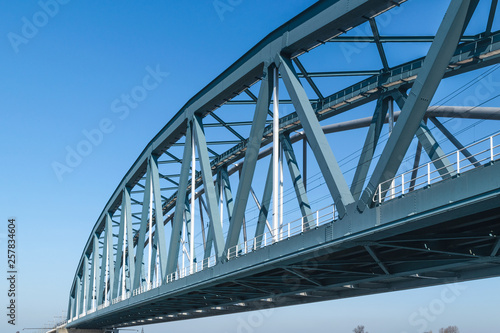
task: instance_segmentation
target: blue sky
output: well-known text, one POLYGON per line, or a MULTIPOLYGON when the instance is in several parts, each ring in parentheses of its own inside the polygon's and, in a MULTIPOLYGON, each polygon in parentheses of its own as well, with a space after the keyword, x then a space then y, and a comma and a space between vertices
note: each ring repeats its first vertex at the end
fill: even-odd
MULTIPOLYGON (((10 333, 29 327, 42 327, 66 310, 69 290, 77 263, 92 227, 119 182, 148 142, 191 97, 270 32, 315 2, 311 0, 239 1, 222 0, 228 10, 223 12, 217 10, 212 1, 120 1, 60 1, 56 7, 51 0, 15 2, 0 0, 0 111, 0 148, 3 174, 0 197, 1 219, 15 217, 18 221, 19 298, 19 322, 15 329, 7 325, 1 313, 0 331, 10 333), (58 175, 53 166, 64 162, 70 149, 76 149, 86 134, 101 126, 106 132, 81 160, 75 161, 71 170, 58 175), (149 82, 151 86, 143 100, 134 105, 128 105, 122 100, 152 72, 157 72, 157 80, 149 82), (39 23, 33 30, 25 27, 27 21, 39 23), (127 108, 127 113, 115 112, 118 106, 127 108), (51 15, 39 15, 44 6, 51 15)), ((278 309, 270 313, 247 313, 144 327, 146 332, 161 332, 167 330, 218 332, 273 332, 279 329, 294 333, 312 329, 317 332, 350 332, 357 324, 364 324, 370 332, 416 332, 423 324, 421 310, 441 304, 446 305, 424 321, 436 333, 441 326, 458 325, 463 333, 484 331, 498 326, 497 301, 500 284, 499 278, 459 284, 453 287, 443 286, 278 309), (444 295, 455 295, 452 302, 440 303, 444 295)), ((434 34, 450 1, 412 0, 399 9, 400 13, 378 23, 382 34, 416 34, 429 35, 434 34)), ((331 43, 316 55, 308 54, 301 58, 308 71, 381 68, 375 46, 362 47, 353 53, 331 43)), ((389 45, 387 49, 389 64, 395 65, 424 55, 429 44, 389 45)), ((480 71, 449 80, 438 89, 437 100, 478 75, 480 71)), ((482 1, 467 33, 479 33, 484 27, 490 0, 482 1)), ((480 124, 462 136, 466 143, 492 131, 494 125, 480 124)), ((318 85, 327 92, 333 92, 360 79, 344 78, 335 83, 318 81, 318 85)), ((6 281, 2 279, 0 285, 0 304, 6 304, 6 281)), ((349 150, 334 147, 337 158, 348 156, 349 150)), ((5 248, 6 225, 0 231, 2 254, 5 248)), ((462 105, 465 101, 463 96, 457 96, 447 104, 462 105)), ((373 111, 373 104, 359 110, 360 117, 373 111)), ((363 26, 349 33, 364 35, 363 26)), ((493 72, 493 80, 500 83, 500 73, 493 72)), ((500 27, 495 21, 494 30, 500 27)))

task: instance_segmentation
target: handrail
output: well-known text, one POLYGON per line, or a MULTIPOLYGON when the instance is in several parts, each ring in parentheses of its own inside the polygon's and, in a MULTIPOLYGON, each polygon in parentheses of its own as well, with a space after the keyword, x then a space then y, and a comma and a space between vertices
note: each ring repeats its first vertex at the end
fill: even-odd
MULTIPOLYGON (((459 174, 479 163, 488 161, 493 162, 500 154, 495 149, 499 148, 500 144, 494 146, 494 138, 500 136, 500 132, 444 156, 401 174, 380 184, 373 198, 373 202, 381 203, 390 200, 421 187, 427 186, 438 181, 447 175, 459 174), (461 158, 461 154, 464 150, 476 147, 488 141, 488 147, 468 157, 461 158), (453 156, 455 161, 438 169, 431 170, 431 165, 440 160, 444 160, 453 156), (453 166, 453 172, 441 173, 439 172, 453 166), (417 176, 413 178, 405 176, 414 172, 417 171, 417 176), (477 162, 471 162, 471 157, 477 157, 477 162), (418 176, 418 171, 423 169, 425 173, 418 176), (386 190, 385 184, 390 184, 386 190)), ((229 261, 264 247, 277 243, 339 219, 335 204, 331 204, 276 228, 268 231, 249 240, 244 241, 228 249, 225 259, 229 261)), ((106 301, 95 309, 86 312, 77 316, 74 320, 101 309, 159 287, 163 284, 167 284, 212 267, 218 263, 215 254, 198 262, 194 263, 192 268, 188 265, 166 276, 164 281, 157 281, 143 285, 135 290, 129 291, 110 301, 106 301)))
MULTIPOLYGON (((334 204, 322 208, 310 214, 301 217, 279 227, 275 230, 271 230, 251 239, 238 244, 236 246, 229 249, 226 258, 230 260, 261 248, 303 233, 313 229, 321 225, 334 221, 338 216, 334 204), (273 235, 278 235, 277 241, 273 241, 273 235)), ((200 272, 217 264, 217 259, 215 254, 198 262, 193 264, 193 273, 191 273, 191 265, 186 266, 179 270, 166 276, 164 283, 167 284, 193 274, 200 272)), ((110 304, 108 301, 98 306, 97 311, 112 304, 116 304, 129 298, 143 293, 158 287, 163 284, 160 282, 156 284, 148 283, 132 291, 113 299, 110 304)), ((80 315, 83 316, 92 312, 88 312, 80 315)))
POLYGON ((493 162, 500 152, 495 152, 495 149, 499 148, 500 144, 494 145, 494 138, 500 136, 500 132, 450 153, 442 157, 421 165, 411 170, 407 171, 379 184, 375 193, 372 199, 374 203, 380 204, 386 201, 391 200, 419 188, 425 187, 442 180, 446 176, 454 176, 474 168, 477 163, 482 163, 493 162), (474 154, 461 158, 464 152, 476 147, 483 143, 487 143, 488 147, 479 151, 474 154), (438 161, 444 161, 449 158, 454 161, 439 168, 432 169, 431 165, 438 161), (408 173, 411 175, 416 172, 416 178, 407 177, 408 173), (442 172, 451 167, 454 171, 442 172), (472 162, 471 158, 476 158, 477 161, 472 162), (417 175, 423 170, 423 174, 417 175))

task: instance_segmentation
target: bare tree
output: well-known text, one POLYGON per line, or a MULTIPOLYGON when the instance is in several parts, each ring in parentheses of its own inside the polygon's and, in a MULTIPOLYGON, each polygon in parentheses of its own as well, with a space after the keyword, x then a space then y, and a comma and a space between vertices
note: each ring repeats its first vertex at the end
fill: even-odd
POLYGON ((365 332, 365 327, 362 325, 358 325, 357 327, 353 329, 353 332, 356 333, 367 333, 369 332, 365 332))
POLYGON ((449 326, 446 328, 441 328, 439 331, 439 333, 460 333, 460 332, 457 326, 449 326))

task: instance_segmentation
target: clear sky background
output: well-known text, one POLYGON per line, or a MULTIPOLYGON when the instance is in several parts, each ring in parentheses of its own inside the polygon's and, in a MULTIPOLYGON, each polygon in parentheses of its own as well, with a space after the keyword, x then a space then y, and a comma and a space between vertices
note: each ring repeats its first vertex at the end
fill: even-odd
MULTIPOLYGON (((8 326, 6 317, 7 291, 6 279, 0 279, 0 332, 12 333, 34 327, 45 327, 66 310, 69 292, 77 264, 90 232, 104 206, 124 175, 150 140, 191 97, 270 32, 315 2, 311 0, 237 0, 221 0, 230 10, 218 12, 212 1, 61 1, 56 8, 51 0, 31 1, 0 1, 0 164, 2 172, 0 198, 0 267, 6 272, 6 245, 7 219, 14 216, 18 222, 18 322, 16 327, 8 326), (56 162, 64 163, 68 147, 74 149, 85 136, 84 132, 99 127, 103 119, 109 119, 110 127, 100 143, 70 171, 58 177, 53 167, 56 162), (113 112, 113 102, 141 83, 149 68, 164 73, 157 87, 124 118, 113 112), (51 15, 41 15, 44 6, 51 15), (29 27, 34 21, 39 26, 29 27)), ((369 332, 411 333, 423 328, 437 332, 440 327, 457 324, 463 333, 486 332, 499 326, 498 305, 500 278, 458 284, 283 308, 263 313, 255 312, 149 326, 144 328, 147 333, 180 331, 213 333, 260 332, 349 332, 358 324, 364 324, 369 332)), ((434 35, 450 0, 410 0, 398 13, 378 22, 382 35, 434 35)), ((302 59, 308 70, 381 68, 375 46, 361 47, 358 52, 350 53, 336 44, 327 46, 321 55, 305 55, 302 59)), ((425 54, 429 44, 407 45, 386 45, 390 65, 396 65, 425 54)), ((473 34, 484 30, 490 0, 482 0, 468 33, 473 34)), ((440 87, 436 101, 485 70, 449 80, 447 86, 440 87)), ((492 131, 492 127, 477 125, 463 139, 474 140, 492 131)), ((330 93, 361 79, 343 78, 335 85, 318 84, 330 93)), ((468 100, 462 95, 447 103, 451 105, 465 105, 468 100)), ((489 85, 491 98, 500 93, 498 85, 489 85)), ((492 72, 489 79, 500 83, 500 73, 492 72)), ((365 35, 361 27, 349 34, 365 35)), ((488 105, 499 105, 493 100, 488 105)), ((500 27, 495 21, 494 30, 500 27)))

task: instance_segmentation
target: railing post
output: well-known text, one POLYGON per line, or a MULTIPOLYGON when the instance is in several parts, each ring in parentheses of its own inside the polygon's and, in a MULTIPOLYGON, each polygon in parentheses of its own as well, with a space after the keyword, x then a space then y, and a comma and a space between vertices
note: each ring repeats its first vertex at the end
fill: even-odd
POLYGON ((405 188, 404 187, 404 172, 401 176, 401 181, 402 193, 400 194, 404 195, 405 188))
POLYGON ((457 159, 457 174, 461 173, 460 172, 460 152, 458 149, 456 153, 457 157, 456 155, 457 159))
POLYGON ((288 238, 290 238, 290 223, 288 223, 288 238))
POLYGON ((428 163, 427 166, 427 182, 429 186, 430 184, 431 177, 430 174, 430 163, 428 163))
POLYGON ((493 136, 491 136, 490 139, 490 161, 493 162, 494 158, 494 154, 493 150, 494 146, 493 141, 493 136))
POLYGON ((302 215, 301 220, 301 231, 303 234, 304 230, 304 218, 302 215))
POLYGON ((319 225, 319 210, 317 210, 316 213, 316 227, 320 226, 319 225))
POLYGON ((336 220, 335 219, 335 204, 333 204, 332 207, 333 216, 332 217, 332 221, 336 220))
POLYGON ((267 233, 264 233, 264 246, 268 245, 267 244, 267 233))
POLYGON ((378 186, 378 203, 381 204, 382 200, 381 185, 380 183, 378 186))

